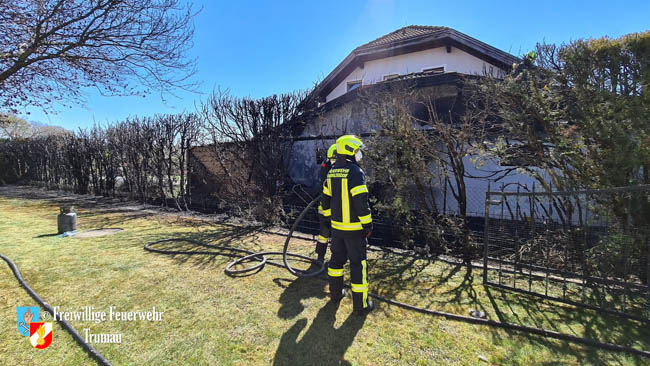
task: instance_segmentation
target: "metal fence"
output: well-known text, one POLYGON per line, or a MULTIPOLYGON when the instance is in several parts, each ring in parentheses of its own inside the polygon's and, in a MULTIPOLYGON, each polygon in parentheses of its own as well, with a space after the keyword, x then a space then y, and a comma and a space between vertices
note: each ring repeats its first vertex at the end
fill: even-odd
MULTIPOLYGON (((369 241, 372 245, 392 247, 403 247, 399 235, 395 235, 393 227, 389 221, 381 218, 373 218, 373 231, 369 241)), ((295 229, 299 232, 315 236, 318 235, 320 228, 317 208, 313 207, 304 217, 295 229)), ((283 207, 285 215, 284 224, 286 228, 290 228, 297 217, 307 205, 293 204, 285 204, 283 207)))
MULTIPOLYGON (((369 242, 373 245, 414 249, 416 254, 436 255, 435 250, 444 250, 453 255, 460 252, 453 247, 465 239, 477 247, 483 242, 484 284, 503 289, 520 292, 650 322, 650 185, 610 189, 563 192, 541 192, 521 186, 515 191, 489 191, 485 193, 484 215, 471 214, 466 219, 469 235, 455 238, 445 226, 445 219, 454 218, 453 212, 445 211, 426 225, 415 224, 418 228, 408 239, 410 243, 404 244, 404 224, 392 217, 373 214, 374 230, 369 242), (435 242, 436 233, 442 233, 435 242), (416 249, 433 250, 421 252, 416 249)), ((306 191, 294 188, 284 201, 284 226, 288 229, 313 197, 306 191)), ((233 213, 232 207, 207 195, 194 195, 186 201, 191 209, 206 213, 233 213)), ((296 229, 300 232, 316 236, 320 230, 317 208, 313 207, 296 229)), ((167 200, 166 205, 174 208, 174 200, 167 200)), ((153 200, 149 203, 162 204, 153 200)))
MULTIPOLYGON (((378 212, 373 209, 373 230, 368 242, 373 245, 414 250, 416 254, 425 255, 434 255, 442 253, 459 254, 464 250, 462 241, 468 239, 472 244, 481 243, 483 232, 483 222, 482 217, 467 217, 465 221, 468 231, 467 236, 461 235, 453 230, 454 218, 458 223, 459 217, 450 212, 434 214, 428 211, 414 212, 414 216, 422 217, 427 216, 430 220, 421 220, 415 222, 405 223, 385 212, 378 212)), ((296 186, 285 200, 284 208, 283 223, 286 229, 292 226, 296 218, 313 198, 314 196, 296 186)), ((319 216, 315 205, 304 217, 295 229, 299 232, 316 236, 319 232, 319 216)), ((480 250, 476 254, 481 255, 480 250)))
POLYGON ((516 191, 486 192, 484 243, 484 283, 491 286, 525 293, 641 320, 650 320, 650 186, 637 186, 622 188, 565 192, 535 192, 534 188, 529 191, 521 187, 516 191))

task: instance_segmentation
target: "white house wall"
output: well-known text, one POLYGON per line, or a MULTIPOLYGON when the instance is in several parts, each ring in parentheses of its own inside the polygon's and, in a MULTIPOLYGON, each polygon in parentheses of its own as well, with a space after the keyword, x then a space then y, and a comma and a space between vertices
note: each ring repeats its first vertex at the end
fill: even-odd
MULTIPOLYGON (((364 107, 363 103, 358 100, 353 100, 319 114, 308 122, 301 134, 302 140, 294 142, 291 155, 288 159, 288 174, 294 184, 299 184, 311 193, 316 194, 320 191, 318 176, 320 169, 320 162, 317 158, 317 149, 322 156, 334 141, 333 139, 320 139, 316 136, 339 136, 345 134, 355 134, 362 135, 371 131, 374 123, 373 112, 364 107)), ((485 208, 485 193, 488 189, 488 182, 491 181, 491 191, 499 191, 503 183, 507 191, 517 190, 514 183, 531 188, 535 180, 526 174, 512 174, 494 183, 494 177, 479 179, 466 178, 466 182, 468 201, 467 212, 469 216, 480 217, 484 216, 485 208)), ((501 171, 505 169, 496 161, 484 161, 480 169, 473 164, 471 157, 464 158, 465 170, 469 176, 486 177, 491 171, 501 171)), ((434 193, 439 210, 451 214, 458 213, 458 205, 448 188, 446 196, 446 205, 444 205, 444 191, 441 185, 437 185, 434 189, 434 193)), ((423 93, 433 92, 444 95, 456 93, 456 86, 437 85, 423 88, 423 93)), ((526 202, 522 201, 522 209, 527 210, 526 202)), ((372 177, 372 172, 368 170, 369 177, 372 177)))
MULTIPOLYGON (((487 178, 465 178, 467 197, 467 214, 470 216, 484 216, 485 208, 485 194, 488 190, 488 185, 491 191, 500 191, 503 186, 506 191, 516 191, 518 185, 525 191, 524 187, 530 190, 535 183, 539 191, 539 183, 528 174, 514 172, 501 179, 497 182, 494 182, 495 177, 488 177, 491 172, 499 171, 503 171, 506 167, 501 166, 497 161, 489 160, 483 161, 480 168, 476 167, 472 160, 472 156, 463 158, 466 174, 470 176, 487 178)), ((445 212, 453 214, 459 214, 459 209, 458 205, 450 190, 447 188, 445 212)), ((444 195, 442 190, 438 190, 440 195, 436 198, 439 205, 442 205, 444 201, 444 195)), ((522 210, 528 210, 528 204, 522 200, 521 205, 522 210)), ((454 186, 453 173, 450 172, 454 186)), ((441 212, 443 207, 438 207, 441 212)))
MULTIPOLYGON (((475 217, 483 217, 485 212, 485 195, 489 187, 491 191, 498 192, 504 185, 506 191, 515 191, 517 185, 522 186, 522 192, 526 186, 530 191, 535 183, 539 191, 539 183, 527 174, 514 172, 495 183, 493 178, 465 178, 467 194, 467 215, 475 217)), ((316 192, 320 166, 315 153, 316 149, 324 152, 335 140, 318 140, 302 141, 295 143, 290 161, 290 173, 295 183, 300 184, 309 190, 316 192)), ((438 210, 447 214, 459 214, 458 204, 449 188, 445 194, 441 184, 437 184, 434 189, 436 202, 438 206, 438 210)), ((465 170, 468 175, 479 177, 486 177, 492 171, 497 171, 505 169, 495 161, 487 161, 478 169, 469 157, 464 158, 465 170)), ((520 203, 521 212, 529 212, 528 202, 523 198, 520 203)), ((454 185, 453 172, 449 172, 450 176, 454 185)), ((498 211, 491 214, 498 216, 498 211)), ((366 172, 372 176, 371 171, 366 172)), ((362 166, 366 165, 362 162, 362 166)), ((492 197, 497 199, 500 197, 492 197)))
POLYGON ((423 71, 423 69, 444 66, 446 72, 456 72, 471 75, 482 75, 486 72, 493 73, 501 72, 499 68, 457 48, 452 47, 452 51, 448 54, 445 47, 441 47, 366 62, 363 69, 358 67, 349 75, 335 88, 326 97, 327 102, 340 96, 347 92, 347 82, 362 80, 362 85, 368 85, 383 81, 384 76, 392 74, 405 75, 411 73, 418 73, 423 71))

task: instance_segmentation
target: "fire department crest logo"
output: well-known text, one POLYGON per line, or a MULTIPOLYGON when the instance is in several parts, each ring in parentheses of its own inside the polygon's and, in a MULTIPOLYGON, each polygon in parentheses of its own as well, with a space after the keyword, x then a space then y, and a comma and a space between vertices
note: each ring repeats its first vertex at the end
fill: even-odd
POLYGON ((30 322, 39 322, 39 316, 40 308, 37 306, 28 307, 26 306, 16 307, 17 317, 17 324, 18 330, 21 335, 26 337, 30 335, 30 322))
POLYGON ((29 336, 30 342, 32 346, 38 349, 44 349, 48 347, 52 342, 53 332, 52 322, 31 322, 30 325, 29 336))

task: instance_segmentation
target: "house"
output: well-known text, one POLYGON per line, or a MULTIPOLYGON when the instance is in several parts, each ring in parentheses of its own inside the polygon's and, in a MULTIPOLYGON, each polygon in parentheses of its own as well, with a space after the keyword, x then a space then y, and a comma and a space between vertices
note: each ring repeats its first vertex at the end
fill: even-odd
MULTIPOLYGON (((365 95, 386 91, 399 91, 401 84, 436 97, 436 107, 453 109, 464 78, 488 75, 501 77, 511 70, 513 65, 522 61, 516 57, 451 28, 432 26, 408 26, 385 35, 356 48, 317 85, 306 100, 311 110, 299 121, 292 121, 290 134, 296 137, 289 153, 285 154, 288 174, 284 183, 301 185, 304 189, 315 194, 320 190, 318 178, 319 165, 322 161, 329 146, 342 134, 352 134, 367 138, 377 126, 373 119, 373 113, 363 101, 365 95)), ((196 163, 198 176, 192 178, 195 193, 216 193, 214 186, 227 182, 232 186, 232 177, 223 175, 223 161, 219 166, 209 163, 217 158, 207 147, 193 148, 190 159, 196 163)), ((468 214, 482 216, 484 212, 485 193, 488 187, 488 180, 468 179, 466 183, 468 190, 468 214)), ((454 212, 456 203, 450 194, 440 191, 436 201, 442 203, 446 212, 454 212)), ((532 179, 523 175, 503 178, 499 183, 511 183, 532 184, 532 179)), ((466 172, 479 177, 482 173, 476 169, 468 157, 466 161, 466 172)), ((500 163, 495 161, 496 169, 500 163)))
MULTIPOLYGON (((355 134, 364 137, 369 137, 374 126, 371 115, 360 100, 360 93, 372 93, 391 88, 400 90, 394 86, 404 83, 436 96, 436 104, 442 108, 454 108, 450 105, 456 98, 461 80, 469 76, 478 77, 486 75, 501 77, 511 70, 514 64, 521 62, 519 58, 451 28, 432 26, 406 26, 356 48, 316 86, 310 97, 317 108, 313 118, 304 122, 304 126, 293 146, 288 175, 294 182, 314 191, 318 190, 318 163, 323 160, 324 153, 337 137, 346 134, 355 134)), ((485 192, 488 188, 488 180, 468 179, 468 214, 483 216, 485 192)), ((511 183, 532 184, 532 179, 522 175, 515 175, 504 178, 500 183, 511 183)), ((453 213, 455 203, 450 195, 439 192, 438 202, 444 195, 444 207, 453 213)), ((482 175, 467 157, 466 172, 478 176, 482 175)), ((481 169, 491 169, 485 166, 481 169)))
POLYGON ((315 91, 319 102, 327 103, 357 88, 413 74, 431 75, 449 73, 456 73, 470 75, 482 75, 486 74, 497 75, 511 69, 513 63, 520 62, 518 58, 448 27, 424 26, 409 26, 397 30, 356 48, 317 86, 315 91))

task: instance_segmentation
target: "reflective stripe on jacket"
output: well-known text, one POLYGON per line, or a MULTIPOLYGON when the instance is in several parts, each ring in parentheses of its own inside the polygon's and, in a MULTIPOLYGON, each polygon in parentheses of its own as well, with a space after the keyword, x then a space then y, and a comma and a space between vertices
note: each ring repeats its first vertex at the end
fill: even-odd
POLYGON ((367 225, 372 222, 372 218, 368 202, 368 190, 366 184, 365 175, 356 162, 346 159, 340 158, 331 168, 323 185, 323 193, 321 201, 322 210, 331 212, 331 226, 333 230, 346 231, 359 231, 363 229, 363 225, 367 225))

